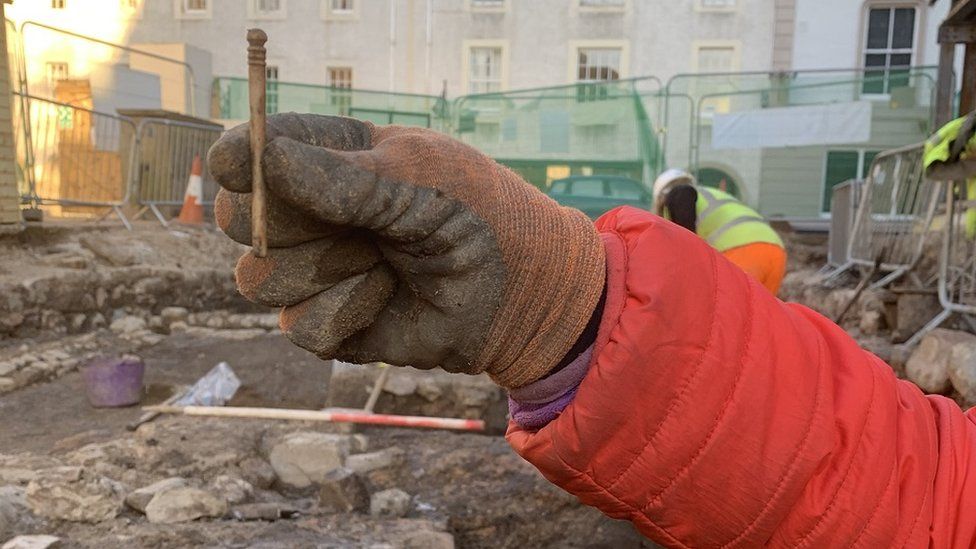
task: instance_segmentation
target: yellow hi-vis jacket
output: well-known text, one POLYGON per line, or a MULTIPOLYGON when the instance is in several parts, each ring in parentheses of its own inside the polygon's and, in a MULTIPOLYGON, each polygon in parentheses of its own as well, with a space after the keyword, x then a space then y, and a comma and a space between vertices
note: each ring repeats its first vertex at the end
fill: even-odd
POLYGON ((761 215, 729 194, 713 188, 697 187, 698 195, 696 206, 697 220, 697 234, 720 252, 752 243, 768 243, 783 247, 783 243, 778 234, 769 226, 761 215))
MULTIPOLYGON (((923 162, 926 169, 937 162, 951 162, 959 159, 952 157, 951 145, 959 136, 967 119, 976 113, 970 113, 969 115, 955 119, 942 127, 925 143, 923 162)), ((976 239, 976 209, 970 208, 965 211, 964 218, 964 228, 967 239, 972 240, 976 239)), ((960 155, 961 159, 972 158, 976 152, 976 131, 970 135, 962 137, 968 140, 960 155)), ((966 183, 966 199, 971 200, 976 199, 976 178, 970 178, 966 183)))

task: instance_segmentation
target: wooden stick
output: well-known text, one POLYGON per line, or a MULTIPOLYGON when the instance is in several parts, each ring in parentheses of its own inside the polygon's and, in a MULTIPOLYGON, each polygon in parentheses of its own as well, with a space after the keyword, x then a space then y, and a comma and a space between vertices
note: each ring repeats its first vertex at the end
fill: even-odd
POLYGON ((382 391, 385 387, 391 371, 393 369, 389 366, 384 364, 380 365, 383 369, 379 377, 376 381, 365 406, 364 407, 364 411, 368 413, 372 413, 382 391))
MULTIPOLYGON (((146 412, 137 420, 126 425, 126 429, 129 431, 133 431, 137 430, 139 426, 153 420, 160 415, 160 412, 146 412)), ((168 398, 159 405, 172 405, 185 394, 188 389, 184 387, 177 390, 168 398)))
POLYGON ((372 414, 364 412, 338 412, 248 407, 192 406, 161 406, 144 406, 145 411, 196 416, 286 420, 368 424, 377 425, 475 431, 483 431, 485 427, 484 421, 463 419, 416 416, 409 416, 378 414, 372 414))
POLYGON ((886 247, 877 255, 875 262, 871 270, 865 275, 856 288, 854 293, 834 320, 834 323, 840 326, 843 319, 870 283, 875 274, 879 271, 886 253, 886 247))
POLYGON ((252 167, 252 248, 256 257, 265 257, 267 253, 267 221, 266 188, 263 176, 262 155, 266 140, 266 51, 264 45, 268 38, 263 30, 254 28, 247 31, 248 72, 250 115, 250 140, 252 167))

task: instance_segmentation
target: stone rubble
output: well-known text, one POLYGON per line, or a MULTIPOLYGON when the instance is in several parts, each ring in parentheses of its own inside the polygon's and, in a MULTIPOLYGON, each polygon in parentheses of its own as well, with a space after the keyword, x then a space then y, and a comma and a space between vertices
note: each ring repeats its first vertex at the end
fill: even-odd
POLYGON ((239 521, 273 521, 285 518, 291 518, 299 514, 299 510, 291 506, 275 503, 248 503, 234 506, 230 511, 230 516, 239 521))
POLYGON ((402 549, 455 549, 455 541, 453 536, 446 532, 438 532, 427 530, 422 530, 407 535, 403 541, 402 549))
POLYGON ((976 405, 976 336, 966 333, 961 342, 953 346, 948 368, 949 376, 953 386, 960 394, 967 405, 976 405))
POLYGON ((24 488, 17 486, 0 486, 0 541, 5 540, 14 535, 33 529, 36 521, 26 503, 24 488))
POLYGON ((388 518, 399 518, 404 516, 409 512, 411 504, 411 496, 405 492, 397 488, 394 488, 374 493, 370 497, 370 513, 372 516, 388 518))
POLYGON ((387 468, 403 462, 405 455, 404 449, 396 447, 393 447, 374 452, 355 454, 349 455, 345 461, 345 467, 359 474, 365 474, 375 470, 387 468))
POLYGON ((937 296, 928 294, 914 294, 907 293, 898 296, 895 310, 896 323, 892 328, 892 342, 899 343, 906 341, 936 316, 942 309, 937 296))
POLYGON ((254 487, 248 482, 240 478, 227 475, 219 475, 212 480, 210 484, 210 490, 224 500, 228 504, 233 505, 247 502, 251 499, 254 493, 254 487))
POLYGON ((330 472, 342 466, 350 450, 351 442, 349 436, 314 432, 296 432, 285 436, 280 442, 273 447, 269 455, 269 462, 281 483, 296 488, 303 488, 322 482, 330 472))
POLYGON ((172 489, 186 487, 187 483, 186 479, 179 477, 171 477, 141 488, 129 493, 125 498, 125 504, 131 508, 145 514, 146 507, 156 494, 172 489))
POLYGON ((255 456, 244 458, 238 465, 242 478, 255 488, 262 489, 267 489, 271 488, 277 478, 275 471, 265 459, 255 456))
MULTIPOLYGON (((187 317, 176 311, 177 307, 169 307, 167 315, 150 316, 148 321, 142 317, 123 314, 112 321, 109 334, 94 332, 77 335, 67 335, 54 342, 36 344, 21 351, 0 356, 0 394, 35 383, 56 379, 79 368, 88 360, 99 355, 99 350, 108 347, 118 349, 124 353, 133 353, 159 343, 170 333, 184 333, 190 336, 242 340, 258 337, 277 329, 277 314, 235 314, 224 311, 209 312, 196 319, 202 325, 191 325, 182 320, 166 320, 187 317), (217 324, 222 328, 205 327, 206 323, 217 324), (214 319, 224 319, 228 322, 215 322, 214 319)), ((99 313, 97 324, 104 325, 104 320, 99 313)))
POLYGON ((114 518, 122 511, 125 489, 120 483, 97 474, 88 469, 76 466, 65 466, 41 471, 27 486, 25 494, 27 504, 33 513, 46 518, 69 521, 95 523, 114 518))
POLYGON ((130 334, 136 332, 140 332, 146 329, 147 324, 144 319, 136 316, 125 316, 115 320, 110 324, 109 329, 118 334, 130 334))
POLYGON ((370 497, 362 478, 355 472, 347 468, 341 467, 328 473, 320 483, 319 500, 319 505, 321 509, 327 512, 343 513, 366 510, 370 504, 370 497))
POLYGON ((183 487, 163 491, 156 494, 145 508, 145 515, 149 522, 154 523, 170 524, 195 520, 201 518, 214 518, 223 516, 227 511, 227 506, 225 502, 207 491, 190 487, 183 487))
MULTIPOLYGON (((213 546, 216 539, 240 546, 350 546, 377 547, 450 549, 457 543, 464 547, 568 546, 589 535, 600 547, 637 546, 633 533, 611 534, 619 525, 554 489, 497 437, 370 428, 369 437, 357 433, 359 427, 181 418, 163 418, 112 441, 82 433, 58 443, 49 456, 0 454, 0 543, 18 534, 53 534, 73 544, 77 535, 120 546, 213 546)), ((50 272, 5 283, 0 272, 0 335, 13 340, 0 357, 0 393, 65 375, 99 352, 130 353, 156 345, 166 338, 243 340, 278 330, 277 314, 243 305, 233 288, 232 261, 190 269, 158 263, 141 243, 128 247, 129 236, 64 245, 38 257, 50 272)), ((945 330, 935 332, 915 351, 892 345, 909 337, 939 310, 933 295, 867 290, 845 318, 844 327, 867 348, 927 389, 976 403, 976 337, 945 330)), ((493 435, 505 431, 506 396, 484 376, 459 376, 395 368, 376 407, 379 413, 485 418, 493 435)), ((808 270, 789 273, 783 296, 807 303, 832 318, 853 294, 852 286, 828 289, 808 270)), ((326 406, 361 408, 381 368, 340 365, 331 381, 326 406)))
POLYGON ((390 375, 383 387, 383 391, 390 394, 401 397, 412 395, 417 391, 418 387, 417 381, 408 376, 396 375, 390 375))
MULTIPOLYGON (((936 329, 925 335, 906 363, 906 376, 927 393, 940 394, 946 393, 956 384, 950 378, 950 366, 956 347, 973 347, 976 343, 976 336, 963 332, 944 329, 936 329)), ((964 367, 957 370, 958 384, 964 385, 967 378, 971 378, 964 367)))
POLYGON ((60 541, 62 539, 56 536, 44 535, 19 535, 3 544, 1 549, 53 549, 61 546, 60 541))

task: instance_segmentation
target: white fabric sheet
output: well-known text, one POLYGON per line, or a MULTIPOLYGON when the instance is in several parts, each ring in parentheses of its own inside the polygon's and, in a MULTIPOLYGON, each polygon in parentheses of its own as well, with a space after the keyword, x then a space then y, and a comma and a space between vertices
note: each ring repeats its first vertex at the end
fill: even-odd
POLYGON ((871 139, 872 104, 868 101, 859 101, 821 105, 774 108, 715 115, 713 119, 712 149, 745 149, 865 143, 871 139))

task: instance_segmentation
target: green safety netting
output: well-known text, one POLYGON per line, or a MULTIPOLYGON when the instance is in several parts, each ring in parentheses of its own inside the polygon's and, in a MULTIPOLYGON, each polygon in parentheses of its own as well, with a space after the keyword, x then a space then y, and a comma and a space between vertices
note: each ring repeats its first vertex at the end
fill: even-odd
POLYGON ((639 180, 647 180, 659 169, 660 151, 655 126, 659 80, 652 78, 608 82, 581 83, 555 87, 463 96, 453 102, 453 129, 456 137, 482 150, 518 171, 530 182, 543 187, 555 177, 594 173, 626 175, 639 180))
MULTIPOLYGON (((268 83, 266 92, 268 112, 301 112, 349 116, 372 121, 379 124, 400 124, 434 128, 442 131, 446 130, 450 117, 448 103, 441 97, 425 95, 384 92, 272 81, 268 83)), ((215 118, 243 120, 249 117, 248 84, 246 78, 215 78, 215 118)))
MULTIPOLYGON (((463 96, 449 102, 438 96, 370 91, 278 82, 269 82, 267 90, 268 112, 305 112, 351 116, 383 124, 402 124, 433 128, 450 134, 478 148, 519 172, 534 184, 544 188, 553 177, 582 173, 612 173, 645 179, 660 167, 660 149, 654 125, 659 103, 660 83, 655 77, 602 83, 590 83, 508 92, 463 96)), ((237 78, 217 78, 215 86, 215 116, 224 119, 244 119, 248 117, 247 80, 237 78)))
MULTIPOLYGON (((664 143, 666 164, 696 167, 700 160, 696 155, 707 148, 710 128, 716 115, 776 108, 833 104, 871 99, 877 111, 899 112, 904 115, 910 110, 930 120, 933 112, 937 67, 905 67, 886 71, 826 70, 776 72, 751 72, 720 74, 680 74, 670 79, 663 92, 662 124, 668 129, 664 143)), ((921 140, 929 128, 921 126, 916 133, 921 140)))
POLYGON ((704 183, 724 186, 768 216, 815 217, 829 210, 832 186, 863 176, 877 152, 925 140, 933 118, 936 70, 927 66, 883 71, 833 70, 772 73, 692 74, 674 76, 663 89, 661 116, 664 165, 692 170, 704 183), (838 124, 845 116, 857 123, 838 124))
MULTIPOLYGON (((429 95, 385 92, 270 81, 267 90, 268 112, 305 112, 352 116, 382 124, 417 125, 448 133, 482 150, 521 173, 529 181, 544 188, 554 179, 571 175, 624 175, 649 183, 664 168, 684 168, 696 173, 703 184, 723 187, 770 216, 815 216, 829 209, 832 185, 863 176, 877 152, 924 140, 932 129, 936 69, 931 67, 900 67, 866 70, 829 70, 676 75, 664 85, 654 77, 604 82, 594 82, 448 98, 429 95), (861 104, 860 134, 823 131, 838 112, 854 113, 861 104), (789 143, 797 136, 811 136, 809 143, 789 143), (803 118, 811 123, 799 127, 794 121, 803 118)), ((90 81, 92 94, 115 97, 110 71, 119 64, 140 71, 145 57, 126 48, 30 21, 16 29, 9 21, 12 82, 36 81, 29 93, 53 98, 53 90, 38 77, 40 65, 23 53, 24 35, 55 37, 67 47, 80 40, 99 54, 90 81)), ((242 121, 249 117, 247 82, 244 78, 215 78, 210 109, 212 118, 242 121)), ((26 126, 20 125, 17 160, 29 164, 26 126)), ((187 68, 180 83, 187 90, 188 110, 193 110, 194 89, 198 88, 187 68)))
MULTIPOLYGON (((650 183, 658 172, 672 166, 696 172, 703 184, 725 188, 769 215, 812 216, 829 209, 831 186, 852 177, 862 177, 875 152, 923 140, 929 131, 934 105, 935 69, 923 67, 882 71, 843 70, 676 75, 664 86, 654 77, 605 82, 591 82, 543 88, 461 96, 450 101, 437 97, 274 82, 268 87, 268 107, 271 112, 297 111, 355 116, 376 122, 418 125, 443 131, 486 152, 542 189, 561 176, 597 174, 622 175, 650 183), (848 142, 829 130, 829 118, 859 112, 862 131, 848 142), (805 116, 812 120, 809 125, 791 126, 789 122, 805 116), (810 143, 789 143, 797 135, 810 137, 810 143)), ((222 78, 217 80, 218 117, 244 120, 247 116, 247 88, 245 79, 222 78)))

